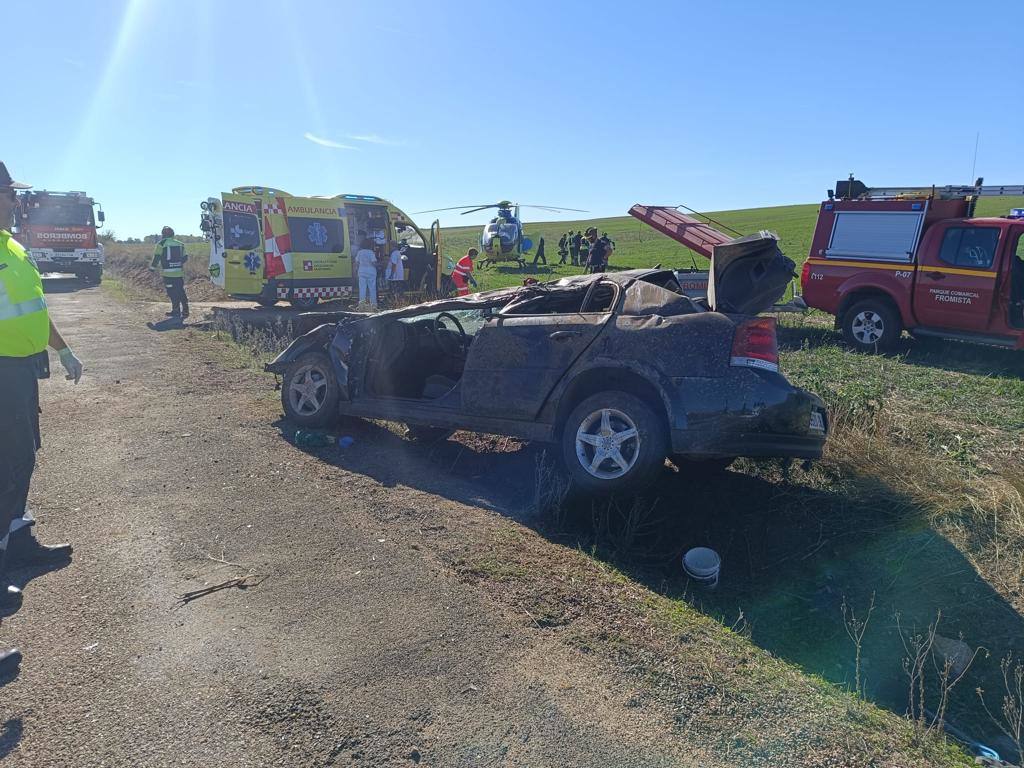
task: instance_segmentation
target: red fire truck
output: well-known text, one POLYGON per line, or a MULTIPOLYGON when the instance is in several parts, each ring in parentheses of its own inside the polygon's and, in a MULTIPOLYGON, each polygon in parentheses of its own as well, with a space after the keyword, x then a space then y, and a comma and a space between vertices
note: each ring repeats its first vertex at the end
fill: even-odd
POLYGON ((1024 186, 984 186, 979 178, 974 186, 870 188, 853 178, 839 182, 821 205, 808 259, 803 266, 801 277, 804 302, 836 316, 836 325, 851 346, 868 352, 892 349, 905 329, 915 336, 931 336, 1024 350, 1024 209, 1014 209, 1008 217, 973 218, 978 197, 1024 195, 1024 186))
POLYGON ((88 282, 100 282, 104 263, 104 249, 97 237, 98 225, 106 221, 102 209, 94 211, 98 204, 83 191, 54 192, 42 190, 21 192, 18 196, 15 238, 28 250, 42 272, 60 272, 71 273, 88 282))

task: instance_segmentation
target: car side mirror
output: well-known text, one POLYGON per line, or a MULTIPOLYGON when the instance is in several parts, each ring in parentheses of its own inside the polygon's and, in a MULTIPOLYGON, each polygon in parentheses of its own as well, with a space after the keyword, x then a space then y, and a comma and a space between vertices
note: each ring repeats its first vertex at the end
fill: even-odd
POLYGON ((98 220, 101 224, 105 222, 105 215, 104 213, 101 209, 98 213, 98 220))

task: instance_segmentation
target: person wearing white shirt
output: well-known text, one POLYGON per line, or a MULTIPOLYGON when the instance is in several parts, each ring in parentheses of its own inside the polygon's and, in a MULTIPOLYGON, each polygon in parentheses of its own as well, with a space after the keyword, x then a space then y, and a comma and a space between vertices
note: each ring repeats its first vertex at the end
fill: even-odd
POLYGON ((355 264, 359 289, 359 304, 363 305, 368 302, 372 309, 377 309, 377 263, 376 256, 373 250, 373 241, 367 238, 363 240, 360 247, 355 256, 355 264))
POLYGON ((403 289, 405 277, 403 256, 397 243, 390 241, 391 251, 385 275, 391 293, 395 295, 400 295, 403 289))

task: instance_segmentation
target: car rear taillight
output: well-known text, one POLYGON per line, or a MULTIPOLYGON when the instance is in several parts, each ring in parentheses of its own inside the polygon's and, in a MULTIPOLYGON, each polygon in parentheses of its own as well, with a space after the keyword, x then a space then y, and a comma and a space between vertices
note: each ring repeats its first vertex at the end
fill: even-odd
POLYGON ((758 317, 739 324, 736 329, 732 348, 730 364, 734 366, 759 368, 774 371, 779 371, 779 361, 775 318, 758 317))
POLYGON ((801 287, 805 292, 809 279, 811 266, 809 261, 805 261, 802 268, 800 281, 801 283, 801 287))

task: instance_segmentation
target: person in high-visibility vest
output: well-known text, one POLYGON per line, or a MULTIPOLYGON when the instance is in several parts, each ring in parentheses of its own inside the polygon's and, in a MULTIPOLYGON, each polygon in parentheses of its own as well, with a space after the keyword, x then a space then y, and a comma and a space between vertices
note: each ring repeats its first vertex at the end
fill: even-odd
POLYGON ((167 294, 172 304, 172 310, 166 315, 183 319, 189 317, 189 305, 184 286, 184 264, 188 258, 184 243, 174 238, 174 230, 166 225, 161 231, 161 240, 157 243, 150 269, 160 271, 167 294))
POLYGON ((470 283, 474 288, 478 285, 472 274, 473 270, 473 261, 479 253, 477 249, 471 248, 458 262, 452 272, 452 279, 456 287, 457 296, 463 296, 468 295, 470 283))
MULTIPOLYGON (((8 568, 28 564, 57 565, 70 560, 72 549, 68 544, 50 547, 41 544, 31 535, 30 526, 33 521, 26 507, 30 482, 40 441, 38 413, 38 378, 49 376, 47 346, 55 350, 70 379, 78 383, 83 371, 82 363, 70 349, 49 317, 40 276, 35 264, 9 231, 16 207, 17 190, 30 188, 11 179, 5 165, 0 162, 0 579, 8 568)), ((21 590, 9 586, 0 592, 0 607, 9 612, 21 605, 21 590)), ((0 674, 13 670, 20 663, 21 655, 17 648, 0 653, 0 674)))

